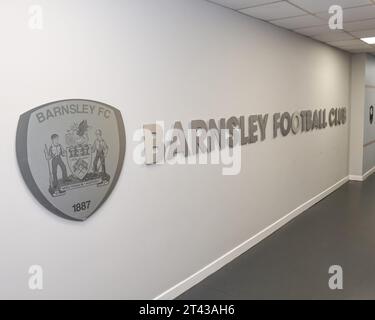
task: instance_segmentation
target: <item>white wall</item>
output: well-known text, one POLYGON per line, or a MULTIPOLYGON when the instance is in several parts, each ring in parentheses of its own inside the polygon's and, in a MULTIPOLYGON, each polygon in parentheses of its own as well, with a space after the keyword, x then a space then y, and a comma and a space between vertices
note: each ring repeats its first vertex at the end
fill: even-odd
POLYGON ((351 92, 350 97, 351 101, 350 108, 350 139, 349 162, 349 172, 352 177, 356 177, 358 181, 361 180, 363 175, 363 157, 364 149, 363 151, 364 131, 364 118, 365 110, 364 112, 365 98, 365 87, 366 59, 366 54, 354 54, 351 58, 351 84, 350 88, 351 92))
POLYGON ((354 180, 364 180, 375 171, 375 119, 371 125, 369 116, 371 104, 375 107, 375 57, 367 54, 352 54, 351 79, 351 100, 350 141, 349 164, 350 178, 354 180))
POLYGON ((298 110, 309 108, 349 107, 350 60, 347 54, 308 39, 200 0, 39 0, 45 11, 45 29, 41 32, 29 30, 27 26, 28 0, 1 0, 0 5, 0 38, 2 42, 0 63, 2 150, 0 173, 3 182, 1 189, 2 211, 0 217, 0 298, 153 298, 191 275, 348 175, 348 125, 316 132, 272 140, 270 128, 266 142, 244 147, 242 172, 240 176, 223 177, 218 166, 170 167, 166 166, 140 167, 133 163, 132 154, 135 144, 129 141, 124 169, 118 185, 109 200, 95 216, 85 223, 68 222, 54 216, 41 207, 32 196, 23 182, 17 166, 14 143, 18 116, 29 109, 51 101, 69 98, 84 98, 98 100, 118 107, 123 112, 128 138, 143 124, 157 120, 181 120, 185 125, 190 120, 298 110), (43 265, 45 272, 45 290, 37 293, 27 289, 27 270, 31 264, 43 265))
POLYGON ((364 132, 363 165, 363 173, 367 172, 375 167, 375 121, 371 124, 369 120, 369 110, 370 106, 375 106, 375 57, 369 54, 366 59, 365 86, 365 92, 364 115, 364 132))

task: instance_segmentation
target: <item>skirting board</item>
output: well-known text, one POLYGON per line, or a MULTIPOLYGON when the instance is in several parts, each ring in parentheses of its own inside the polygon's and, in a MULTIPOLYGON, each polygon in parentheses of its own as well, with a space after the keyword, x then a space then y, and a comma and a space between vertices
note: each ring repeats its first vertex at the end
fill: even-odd
POLYGON ((345 177, 333 185, 295 209, 268 227, 235 248, 228 252, 193 275, 174 286, 154 299, 155 300, 171 300, 176 298, 220 269, 238 257, 269 236, 280 228, 299 215, 335 191, 347 182, 349 181, 349 177, 345 177))
POLYGON ((375 172, 375 167, 374 167, 368 171, 363 175, 362 176, 358 175, 349 175, 349 180, 354 181, 362 181, 360 182, 364 181, 371 175, 375 172))

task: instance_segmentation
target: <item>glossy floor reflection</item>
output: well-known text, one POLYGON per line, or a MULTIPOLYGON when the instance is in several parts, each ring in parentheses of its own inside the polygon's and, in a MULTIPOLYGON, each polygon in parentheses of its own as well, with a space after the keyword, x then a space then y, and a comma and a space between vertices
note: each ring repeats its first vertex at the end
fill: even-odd
POLYGON ((363 182, 349 182, 326 198, 302 214, 265 240, 181 296, 180 300, 260 299, 375 299, 375 174, 363 182), (341 265, 344 272, 344 289, 340 291, 333 291, 329 289, 328 284, 329 277, 328 270, 331 265, 341 265))

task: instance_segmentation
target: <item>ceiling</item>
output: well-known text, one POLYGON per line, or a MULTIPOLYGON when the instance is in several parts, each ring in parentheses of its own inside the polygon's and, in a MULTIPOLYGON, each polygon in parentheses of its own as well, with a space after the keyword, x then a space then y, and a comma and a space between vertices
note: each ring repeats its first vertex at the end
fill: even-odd
POLYGON ((375 45, 369 45, 359 39, 366 37, 375 37, 375 0, 290 0, 286 1, 264 0, 206 0, 208 1, 232 9, 241 13, 293 31, 347 51, 355 53, 366 52, 371 53, 375 53, 375 45), (331 5, 340 5, 344 10, 344 30, 333 30, 329 29, 328 22, 330 15, 327 11, 331 5))

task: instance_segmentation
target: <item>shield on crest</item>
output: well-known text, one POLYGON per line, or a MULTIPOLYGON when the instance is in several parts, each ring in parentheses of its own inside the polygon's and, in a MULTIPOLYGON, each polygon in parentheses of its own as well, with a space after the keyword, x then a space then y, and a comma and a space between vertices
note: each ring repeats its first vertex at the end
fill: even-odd
POLYGON ((92 159, 91 149, 90 145, 82 145, 84 146, 69 147, 67 150, 67 155, 68 153, 67 160, 68 164, 71 171, 74 176, 75 177, 82 180, 89 172, 91 167, 92 159))
POLYGON ((92 149, 89 143, 90 138, 88 133, 89 129, 87 120, 84 120, 78 125, 75 123, 71 128, 65 135, 65 139, 67 147, 67 162, 72 173, 75 178, 82 179, 90 172, 92 161, 92 149))
POLYGON ((94 214, 113 191, 121 172, 124 160, 126 144, 125 130, 121 113, 118 109, 102 103, 89 100, 75 99, 53 102, 34 109, 22 115, 19 121, 16 146, 18 162, 25 181, 31 191, 41 204, 52 212, 63 218, 78 221, 84 221, 94 214))

